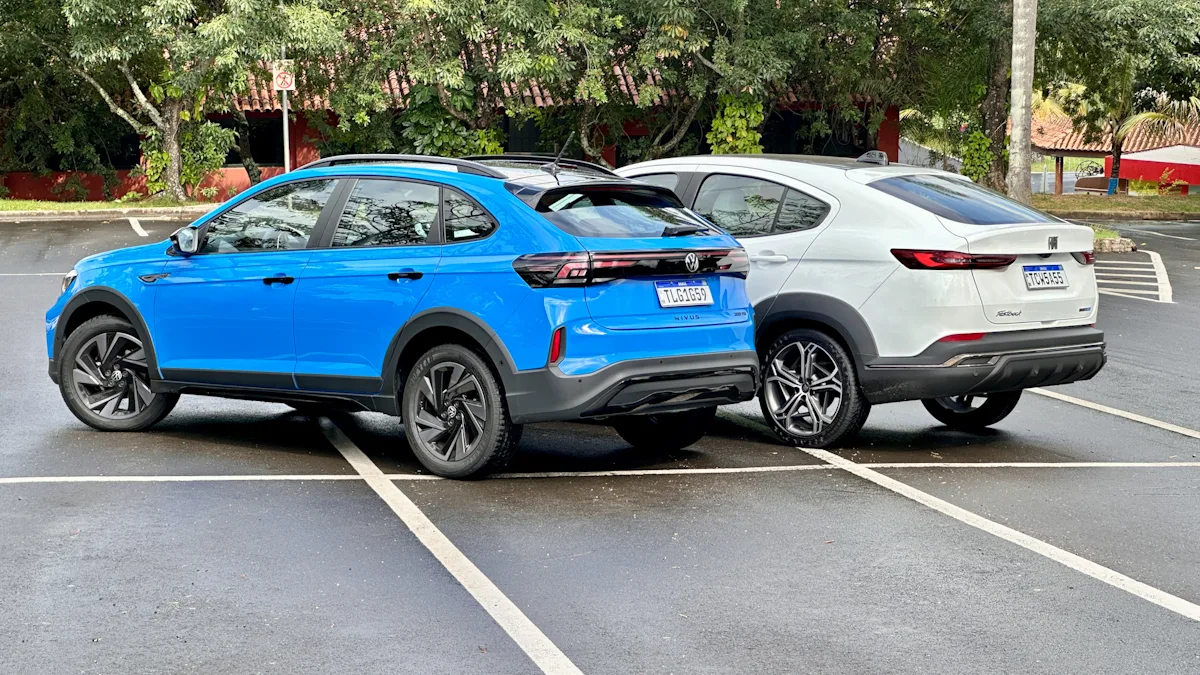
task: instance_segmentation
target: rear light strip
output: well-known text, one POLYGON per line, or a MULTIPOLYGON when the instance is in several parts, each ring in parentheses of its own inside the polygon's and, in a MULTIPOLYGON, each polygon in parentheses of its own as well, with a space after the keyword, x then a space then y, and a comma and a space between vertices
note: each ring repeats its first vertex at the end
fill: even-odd
POLYGON ((1081 252, 1073 252, 1072 255, 1076 260, 1078 262, 1083 265, 1091 265, 1095 263, 1096 259, 1094 251, 1085 251, 1081 252))
POLYGON ((597 252, 547 253, 523 255, 514 260, 513 268, 531 287, 582 286, 607 282, 622 278, 708 274, 730 275, 745 278, 749 270, 748 257, 743 248, 727 249, 678 250, 631 252, 597 252), (694 269, 690 269, 689 258, 694 255, 694 269))
POLYGON ((1016 261, 1017 255, 985 254, 974 254, 955 251, 932 251, 926 250, 892 249, 892 254, 901 264, 910 269, 1004 269, 1016 261))

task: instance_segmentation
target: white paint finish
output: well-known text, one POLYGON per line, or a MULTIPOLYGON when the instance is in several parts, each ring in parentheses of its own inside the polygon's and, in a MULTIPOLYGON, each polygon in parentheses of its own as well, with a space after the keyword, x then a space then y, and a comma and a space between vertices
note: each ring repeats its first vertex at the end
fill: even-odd
POLYGON ((1063 394, 1055 391, 1039 388, 1034 388, 1026 390, 1032 393, 1113 415, 1165 430, 1200 440, 1200 431, 1195 430, 1134 413, 1063 394))
POLYGON ((489 579, 478 569, 384 473, 327 418, 321 417, 320 425, 327 438, 374 491, 380 496, 421 542, 521 648, 546 675, 583 675, 577 666, 489 579))
POLYGON ((1200 621, 1200 606, 1139 581, 1014 529, 983 517, 864 466, 855 463, 827 451, 799 448, 803 451, 835 466, 968 525, 1015 544, 1111 586, 1139 597, 1194 621, 1200 621))
POLYGON ((143 229, 138 219, 134 217, 128 217, 127 219, 129 222, 131 227, 134 231, 137 234, 141 237, 148 237, 148 233, 143 229))

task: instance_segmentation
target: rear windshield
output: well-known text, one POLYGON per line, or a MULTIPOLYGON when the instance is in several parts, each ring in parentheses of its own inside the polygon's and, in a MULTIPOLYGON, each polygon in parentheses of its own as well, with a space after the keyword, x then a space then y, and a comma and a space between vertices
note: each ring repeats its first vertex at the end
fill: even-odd
POLYGON ((1058 218, 1051 216, 966 180, 926 174, 898 176, 868 183, 874 188, 944 218, 963 223, 981 225, 1060 222, 1058 218))
POLYGON ((574 236, 621 238, 703 235, 720 234, 720 230, 681 205, 675 198, 656 191, 642 189, 581 188, 560 191, 556 190, 544 195, 535 209, 560 229, 574 236))

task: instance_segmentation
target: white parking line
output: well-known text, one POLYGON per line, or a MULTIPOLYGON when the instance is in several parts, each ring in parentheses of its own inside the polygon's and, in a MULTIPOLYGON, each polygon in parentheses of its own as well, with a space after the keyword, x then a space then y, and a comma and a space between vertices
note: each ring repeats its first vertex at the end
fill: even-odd
POLYGON ((1132 594, 1195 621, 1200 621, 1200 606, 1156 588, 1016 530, 983 517, 866 467, 824 450, 798 448, 803 451, 851 473, 966 524, 1010 542, 1114 587, 1132 594))
POLYGON ((142 237, 148 237, 148 233, 143 229, 138 219, 134 217, 128 217, 127 219, 135 233, 142 237))
POLYGON ((1155 231, 1140 229, 1133 229, 1132 231, 1154 235, 1167 238, 1190 241, 1197 241, 1196 239, 1192 238, 1162 233, 1155 231))
POLYGON ((0 477, 0 484, 61 483, 134 483, 167 482, 290 481, 317 481, 362 480, 360 475, 322 474, 298 475, 271 475, 194 475, 86 476, 44 476, 22 477, 0 477))
POLYGON ((1150 256, 1158 279, 1159 287, 1159 301, 1165 303, 1173 303, 1173 291, 1165 267, 1162 262, 1161 256, 1157 252, 1149 251, 1143 251, 1150 256))
POLYGON ((327 438, 376 493, 380 496, 421 542, 509 635, 546 675, 583 675, 581 670, 489 579, 482 573, 382 471, 327 418, 321 417, 320 425, 327 438))
POLYGON ((1030 388, 1029 392, 1050 398, 1106 413, 1179 434, 1200 440, 1200 431, 1195 430, 1123 410, 1066 395, 1055 391, 1039 388, 1030 388))
POLYGON ((1200 468, 1200 461, 1192 462, 1123 462, 1117 461, 1109 462, 1097 461, 1095 462, 915 462, 861 463, 857 465, 873 469, 930 468, 1048 468, 1056 469, 1071 468, 1170 468, 1191 467, 1200 468))
POLYGON ((61 277, 65 275, 65 273, 59 272, 45 272, 41 273, 0 273, 0 277, 15 277, 38 276, 54 276, 61 277))

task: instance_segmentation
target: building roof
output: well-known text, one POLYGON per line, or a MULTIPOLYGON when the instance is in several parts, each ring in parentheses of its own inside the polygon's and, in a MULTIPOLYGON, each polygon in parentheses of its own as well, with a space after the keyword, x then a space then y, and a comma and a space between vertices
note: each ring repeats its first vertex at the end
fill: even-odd
MULTIPOLYGON (((1103 132, 1095 142, 1086 142, 1083 130, 1074 127, 1070 118, 1061 116, 1034 117, 1031 132, 1031 144, 1045 154, 1111 155, 1111 134, 1103 132)), ((1200 146, 1200 123, 1186 125, 1180 132, 1166 133, 1145 125, 1136 128, 1126 137, 1122 148, 1123 154, 1177 145, 1200 146)))

